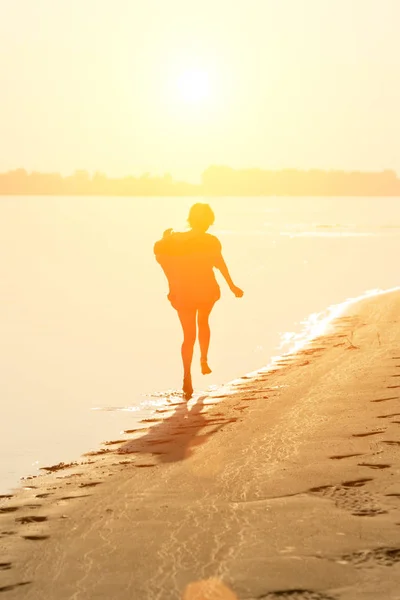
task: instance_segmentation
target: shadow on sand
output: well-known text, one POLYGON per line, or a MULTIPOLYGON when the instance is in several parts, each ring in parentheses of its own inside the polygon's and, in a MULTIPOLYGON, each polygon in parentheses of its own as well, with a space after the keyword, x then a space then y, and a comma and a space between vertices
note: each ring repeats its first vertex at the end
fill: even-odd
POLYGON ((193 407, 189 411, 187 402, 183 401, 174 405, 175 409, 172 415, 163 419, 161 423, 151 426, 147 433, 122 445, 117 452, 121 454, 151 454, 159 463, 180 461, 190 457, 195 447, 204 443, 212 435, 229 423, 236 422, 237 418, 226 418, 220 413, 208 416, 206 412, 202 412, 204 408, 204 401, 207 396, 199 397, 193 407))

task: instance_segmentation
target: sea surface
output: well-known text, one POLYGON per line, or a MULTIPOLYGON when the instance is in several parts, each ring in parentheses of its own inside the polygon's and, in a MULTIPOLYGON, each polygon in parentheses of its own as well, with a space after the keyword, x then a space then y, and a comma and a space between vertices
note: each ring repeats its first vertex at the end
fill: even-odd
MULTIPOLYGON (((38 474, 41 467, 78 458, 83 452, 99 447, 100 442, 119 437, 122 430, 134 427, 138 420, 180 390, 182 378, 180 356, 181 333, 178 318, 166 299, 167 282, 153 255, 153 245, 166 228, 184 229, 192 198, 32 197, 0 197, 0 494, 16 486, 22 476, 38 474)), ((204 378, 199 371, 197 352, 194 359, 194 384, 197 391, 207 391, 266 365, 278 352, 284 332, 300 332, 307 316, 372 289, 387 289, 399 285, 400 227, 400 198, 209 198, 217 219, 211 231, 221 239, 223 252, 235 283, 246 291, 242 299, 235 298, 221 280, 222 297, 212 313, 210 363, 214 373, 204 378)))

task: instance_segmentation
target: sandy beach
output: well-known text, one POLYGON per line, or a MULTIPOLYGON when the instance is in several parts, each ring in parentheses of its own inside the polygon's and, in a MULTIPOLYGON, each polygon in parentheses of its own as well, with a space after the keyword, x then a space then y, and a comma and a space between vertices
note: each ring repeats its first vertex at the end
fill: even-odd
POLYGON ((0 590, 6 598, 36 599, 235 600, 277 599, 284 598, 315 600, 400 599, 400 292, 365 299, 353 305, 333 322, 326 333, 277 363, 276 368, 237 380, 223 393, 200 397, 187 405, 178 398, 141 425, 144 429, 129 431, 130 440, 111 440, 100 450, 78 459, 75 464, 50 466, 45 475, 24 480, 24 488, 0 500, 0 590))

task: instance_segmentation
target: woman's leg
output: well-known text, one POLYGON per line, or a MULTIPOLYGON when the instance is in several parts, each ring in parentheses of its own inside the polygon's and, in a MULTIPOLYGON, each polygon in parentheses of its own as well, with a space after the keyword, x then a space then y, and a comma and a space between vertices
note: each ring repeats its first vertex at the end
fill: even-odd
POLYGON ((188 399, 192 396, 193 390, 191 376, 191 366, 194 346, 196 338, 196 309, 184 309, 178 310, 178 314, 183 330, 184 338, 181 350, 184 372, 183 390, 186 398, 188 399))
POLYGON ((201 368, 202 374, 208 374, 212 372, 208 364, 208 354, 210 339, 210 335, 209 316, 213 307, 213 306, 203 308, 198 309, 198 332, 201 356, 201 368))

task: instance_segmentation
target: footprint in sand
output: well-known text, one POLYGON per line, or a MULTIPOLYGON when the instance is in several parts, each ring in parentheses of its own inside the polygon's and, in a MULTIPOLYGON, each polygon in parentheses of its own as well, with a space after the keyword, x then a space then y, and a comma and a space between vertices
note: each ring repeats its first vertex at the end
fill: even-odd
POLYGON ((109 441, 103 442, 103 445, 108 446, 110 446, 124 443, 128 440, 125 439, 123 440, 119 440, 109 441))
POLYGON ((356 437, 359 438, 372 436, 377 435, 383 433, 385 433, 386 429, 384 430, 377 431, 371 432, 355 434, 352 434, 352 437, 356 437))
POLYGON ((30 581, 26 582, 22 582, 14 584, 4 586, 0 586, 0 593, 3 592, 11 591, 19 587, 28 585, 32 583, 33 582, 30 581))
POLYGON ((62 497, 59 499, 64 501, 69 500, 78 499, 91 496, 91 494, 84 494, 80 495, 73 495, 62 497))
POLYGON ((94 487, 101 484, 103 482, 90 482, 86 483, 82 483, 78 486, 81 488, 88 487, 94 487))
POLYGON ((372 478, 361 478, 363 479, 352 480, 346 481, 339 485, 327 485, 310 488, 307 492, 315 493, 319 493, 335 489, 337 489, 342 486, 345 487, 362 487, 367 483, 373 480, 372 478))
POLYGON ((400 563, 400 548, 398 547, 390 548, 386 547, 374 548, 376 549, 358 551, 341 557, 340 562, 345 563, 350 563, 356 566, 371 566, 376 565, 388 567, 394 566, 396 564, 400 563))
POLYGON ((12 568, 12 563, 10 562, 0 562, 0 571, 8 570, 12 568))
POLYGON ((16 519, 16 521, 22 524, 26 524, 33 523, 43 522, 48 520, 47 516, 27 516, 23 517, 20 517, 16 519))
POLYGON ((50 536, 46 535, 25 535, 21 537, 25 538, 24 539, 32 541, 42 541, 48 539, 49 539, 50 536))
POLYGON ((383 509, 372 495, 366 491, 360 489, 373 479, 364 477, 363 479, 352 480, 346 481, 339 485, 334 485, 320 486, 315 488, 311 488, 308 492, 312 494, 330 499, 334 502, 337 507, 349 511, 353 516, 364 517, 366 516, 371 517, 387 513, 387 510, 383 509))
POLYGON ((113 452, 113 450, 109 449, 101 449, 97 451, 91 451, 84 454, 83 456, 89 456, 87 457, 93 456, 97 456, 102 455, 113 452))
POLYGON ((356 487, 362 487, 367 483, 374 480, 371 478, 362 478, 355 480, 351 480, 343 482, 342 485, 347 488, 356 487))
POLYGON ((376 418, 382 419, 389 418, 390 418, 398 416, 400 416, 400 413, 394 413, 386 415, 381 415, 376 418))
MULTIPOLYGON (((125 430, 124 433, 129 434, 137 433, 139 432, 143 432, 147 431, 148 428, 137 428, 135 429, 125 430)), ((126 439, 125 441, 127 441, 126 439)))
POLYGON ((67 469, 74 466, 77 466, 78 464, 77 462, 73 462, 69 463, 60 462, 58 464, 46 467, 40 467, 40 470, 43 470, 49 472, 56 472, 62 470, 67 469))
POLYGON ((22 507, 16 506, 11 506, 9 507, 1 507, 0 510, 0 514, 7 513, 15 512, 19 510, 22 507))
POLYGON ((323 592, 319 592, 311 590, 299 589, 290 589, 286 590, 281 590, 268 593, 259 597, 260 599, 265 600, 282 600, 286 599, 291 600, 336 600, 336 597, 327 594, 323 592))
POLYGON ((386 469, 391 467, 392 466, 391 464, 387 464, 369 463, 358 463, 358 466, 362 466, 374 469, 386 469))
POLYGON ((398 400, 400 398, 398 397, 386 397, 386 398, 371 400, 371 402, 376 403, 388 401, 394 400, 398 400))
POLYGON ((358 456, 362 456, 364 454, 360 453, 354 453, 354 454, 336 455, 328 457, 332 460, 339 460, 358 456))

